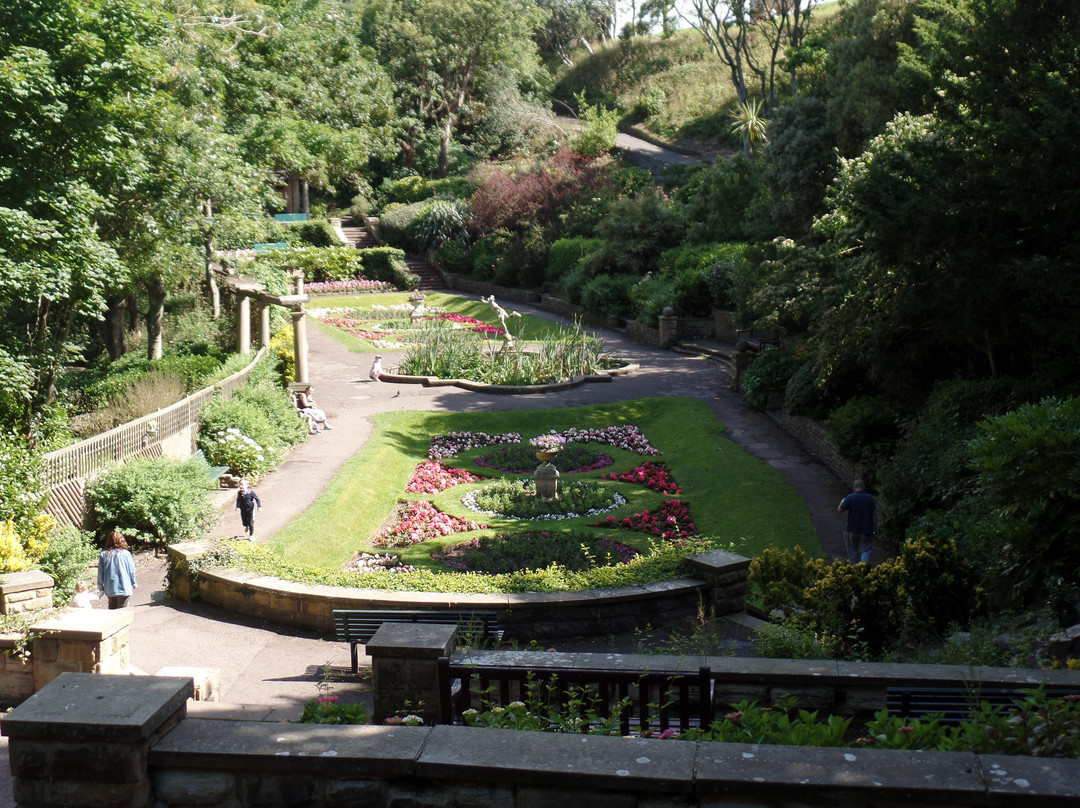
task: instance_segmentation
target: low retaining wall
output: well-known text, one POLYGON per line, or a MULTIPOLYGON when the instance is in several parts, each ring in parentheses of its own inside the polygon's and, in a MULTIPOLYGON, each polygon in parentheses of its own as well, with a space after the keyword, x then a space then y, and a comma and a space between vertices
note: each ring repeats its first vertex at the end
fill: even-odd
POLYGON ((603 374, 578 376, 566 381, 547 384, 521 385, 497 385, 463 379, 447 379, 431 376, 415 376, 391 373, 383 373, 380 377, 383 382, 410 384, 419 384, 426 387, 455 386, 469 391, 502 394, 552 393, 575 388, 587 383, 602 382, 610 382, 614 377, 636 373, 641 369, 638 364, 633 363, 608 371, 603 374))
POLYGON ((816 421, 802 416, 793 416, 782 410, 769 410, 768 417, 795 439, 814 457, 840 479, 849 483, 862 475, 859 468, 843 458, 832 443, 824 426, 816 421))
POLYGON ((951 753, 768 746, 558 734, 447 726, 426 727, 304 725, 187 717, 188 679, 149 677, 92 677, 67 674, 3 719, 2 732, 9 738, 15 797, 19 804, 50 808, 77 804, 86 808, 278 805, 312 808, 444 808, 451 806, 534 808, 576 804, 614 808, 692 808, 723 805, 864 807, 868 805, 971 806, 1073 806, 1080 791, 1080 761, 951 753))
POLYGON ((282 624, 327 632, 333 631, 333 611, 337 609, 495 611, 507 637, 527 640, 561 636, 602 635, 649 623, 660 623, 695 614, 702 603, 720 615, 744 610, 750 559, 718 550, 692 557, 692 574, 698 577, 614 589, 547 593, 470 594, 370 590, 302 584, 233 569, 208 569, 191 576, 191 563, 211 549, 208 543, 195 542, 169 546, 170 594, 187 600, 195 596, 237 613, 250 615, 282 624))

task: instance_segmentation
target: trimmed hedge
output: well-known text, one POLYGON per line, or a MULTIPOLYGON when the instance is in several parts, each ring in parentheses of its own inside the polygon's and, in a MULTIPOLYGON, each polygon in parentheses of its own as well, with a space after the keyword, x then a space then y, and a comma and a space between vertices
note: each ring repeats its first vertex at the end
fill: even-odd
POLYGON ((409 271, 405 263, 405 252, 399 248, 387 246, 356 249, 352 251, 360 255, 364 268, 364 277, 370 280, 393 282, 398 288, 408 290, 415 289, 419 284, 421 278, 409 271))

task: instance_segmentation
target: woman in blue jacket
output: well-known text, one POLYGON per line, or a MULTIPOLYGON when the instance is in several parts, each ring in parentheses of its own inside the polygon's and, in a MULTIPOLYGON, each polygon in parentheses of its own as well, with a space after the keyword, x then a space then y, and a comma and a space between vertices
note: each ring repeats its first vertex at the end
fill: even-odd
POLYGON ((97 580, 98 590, 107 596, 109 609, 117 609, 124 608, 137 585, 134 561, 129 546, 121 532, 113 530, 106 538, 105 548, 99 555, 97 580))

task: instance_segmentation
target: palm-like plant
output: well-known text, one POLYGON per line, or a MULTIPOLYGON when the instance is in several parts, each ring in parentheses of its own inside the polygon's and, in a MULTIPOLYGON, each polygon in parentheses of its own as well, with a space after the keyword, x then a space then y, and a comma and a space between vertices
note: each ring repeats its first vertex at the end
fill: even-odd
POLYGON ((749 160, 753 158, 753 143, 757 141, 768 143, 766 134, 769 120, 763 117, 763 105, 759 99, 751 99, 740 104, 730 113, 733 120, 731 131, 738 134, 742 138, 744 153, 749 160))

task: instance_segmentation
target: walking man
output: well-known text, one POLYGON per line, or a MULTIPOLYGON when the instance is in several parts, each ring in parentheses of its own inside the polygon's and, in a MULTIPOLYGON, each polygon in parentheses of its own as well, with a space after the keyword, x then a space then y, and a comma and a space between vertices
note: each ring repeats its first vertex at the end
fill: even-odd
POLYGON ((248 536, 249 541, 254 541, 254 516, 256 509, 261 512, 261 501, 256 492, 251 488, 247 479, 243 477, 240 481, 236 501, 236 509, 240 510, 243 527, 248 536))
POLYGON ((848 510, 848 519, 844 534, 847 558, 850 563, 870 562, 874 538, 877 534, 877 520, 876 503, 874 497, 865 491, 863 479, 856 479, 853 483, 853 492, 843 498, 837 509, 837 514, 848 510))

